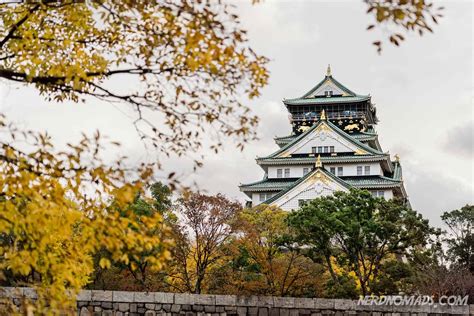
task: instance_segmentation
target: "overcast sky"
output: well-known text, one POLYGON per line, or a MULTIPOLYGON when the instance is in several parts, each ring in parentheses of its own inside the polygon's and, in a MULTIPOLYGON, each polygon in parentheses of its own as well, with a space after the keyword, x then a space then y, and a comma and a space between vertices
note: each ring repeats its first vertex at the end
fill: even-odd
MULTIPOLYGON (((441 213, 473 202, 473 105, 472 24, 473 10, 471 1, 443 1, 445 16, 431 34, 421 37, 411 36, 398 48, 386 45, 382 55, 378 55, 371 44, 379 35, 365 30, 372 18, 365 14, 366 8, 361 1, 266 1, 255 6, 246 0, 237 3, 243 25, 248 31, 251 46, 259 53, 270 57, 271 78, 261 97, 248 103, 260 117, 259 140, 247 146, 244 152, 238 152, 230 141, 219 155, 204 151, 206 165, 195 174, 191 174, 191 162, 184 159, 165 164, 168 169, 178 169, 188 182, 195 181, 200 189, 213 193, 220 192, 243 201, 246 197, 237 189, 240 183, 252 182, 262 178, 263 172, 255 162, 255 157, 269 154, 278 148, 273 141, 273 137, 287 135, 290 131, 288 116, 281 99, 301 96, 324 77, 327 64, 331 64, 333 76, 350 89, 361 94, 371 94, 380 120, 377 129, 383 150, 400 154, 405 183, 412 205, 434 224, 439 226, 441 213)), ((82 131, 90 132, 96 129, 123 143, 122 152, 136 160, 153 158, 154 154, 143 147, 131 123, 131 118, 122 111, 93 99, 86 104, 48 104, 32 89, 0 81, 0 110, 12 120, 27 128, 46 130, 61 144, 78 138, 82 131)))

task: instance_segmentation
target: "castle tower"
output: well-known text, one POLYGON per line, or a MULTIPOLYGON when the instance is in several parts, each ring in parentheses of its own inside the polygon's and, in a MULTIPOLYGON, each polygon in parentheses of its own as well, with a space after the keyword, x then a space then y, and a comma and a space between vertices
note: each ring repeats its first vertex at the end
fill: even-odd
POLYGON ((382 151, 375 128, 378 121, 375 108, 371 101, 371 95, 360 95, 353 92, 333 78, 329 65, 325 78, 300 98, 284 99, 283 102, 289 112, 292 131, 291 135, 274 138, 280 149, 266 157, 258 157, 256 161, 265 173, 264 178, 257 182, 241 185, 239 189, 251 199, 251 205, 255 206, 262 203, 276 205, 285 210, 297 209, 307 201, 321 196, 330 195, 337 190, 348 191, 351 187, 369 190, 375 196, 388 199, 398 198, 409 204, 402 178, 402 172, 398 156, 392 161, 389 154, 382 151))

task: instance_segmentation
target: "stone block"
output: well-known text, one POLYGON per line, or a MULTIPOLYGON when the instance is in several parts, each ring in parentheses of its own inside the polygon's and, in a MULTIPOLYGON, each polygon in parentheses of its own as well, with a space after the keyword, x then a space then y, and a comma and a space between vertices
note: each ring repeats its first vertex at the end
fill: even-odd
POLYGON ((162 309, 162 304, 155 304, 155 310, 158 311, 162 309))
POLYGON ((355 306, 356 302, 352 300, 345 300, 341 299, 339 300, 335 300, 334 303, 334 309, 336 310, 351 311, 355 310, 355 306))
POLYGON ((258 316, 268 316, 268 308, 264 307, 259 307, 258 310, 258 316))
POLYGON ((452 315, 469 315, 470 312, 469 307, 468 305, 447 305, 445 311, 445 313, 448 313, 452 315))
POLYGON ((130 304, 128 303, 119 303, 118 306, 118 310, 122 312, 126 312, 130 310, 130 304))
POLYGON ((157 303, 166 304, 170 304, 174 303, 174 295, 176 294, 172 293, 156 292, 154 294, 154 302, 157 303))
POLYGON ((110 291, 94 290, 92 290, 91 297, 92 297, 92 301, 99 301, 101 302, 105 301, 109 301, 109 302, 113 300, 112 293, 114 292, 110 291))
POLYGON ((274 297, 270 296, 259 296, 258 299, 258 306, 261 307, 273 307, 274 305, 274 297))
POLYGON ((204 310, 204 306, 200 305, 190 305, 192 306, 192 310, 196 312, 200 312, 204 310))
POLYGON ((186 293, 176 293, 174 296, 174 304, 186 304, 193 305, 194 303, 194 295, 186 293))
POLYGON ((280 316, 289 316, 290 310, 286 308, 280 308, 279 311, 280 316))
POLYGON ((95 306, 97 307, 94 307, 94 312, 101 312, 102 310, 103 309, 99 306, 95 306))
POLYGON ((231 306, 235 306, 237 297, 234 295, 214 295, 215 303, 216 305, 231 306))
POLYGON ((258 309, 260 308, 256 307, 249 307, 248 310, 248 315, 251 316, 258 316, 258 309))
POLYGON ((469 305, 469 313, 470 315, 474 315, 474 304, 470 304, 472 305, 469 305))
POLYGON ((146 303, 145 306, 146 309, 153 310, 155 309, 155 304, 151 303, 146 303))
POLYGON ((225 311, 225 310, 224 306, 216 306, 215 309, 216 309, 216 313, 224 313, 225 311))
POLYGON ((154 293, 150 292, 134 292, 134 294, 133 298, 134 302, 147 303, 151 303, 155 302, 155 297, 154 293))
POLYGON ((246 316, 247 314, 247 307, 237 307, 237 312, 238 316, 246 316))
POLYGON ((82 307, 79 314, 81 316, 91 316, 91 314, 89 310, 85 307, 82 307))
POLYGON ((172 304, 164 304, 163 303, 162 308, 165 312, 170 312, 171 310, 172 304))
POLYGON ((31 288, 23 288, 23 290, 22 292, 24 297, 31 299, 37 299, 38 297, 38 296, 35 290, 31 288))
POLYGON ((208 295, 203 294, 199 295, 196 295, 194 299, 194 304, 205 305, 214 305, 216 304, 216 300, 214 295, 208 295))
POLYGON ((145 316, 156 316, 156 312, 151 310, 147 310, 144 315, 145 316))
POLYGON ((287 308, 294 308, 295 306, 295 299, 291 297, 274 297, 274 307, 287 308))
POLYGON ((211 305, 208 305, 204 306, 204 311, 207 313, 212 313, 216 312, 215 306, 211 305))
POLYGON ((107 311, 102 311, 102 316, 114 316, 114 312, 110 310, 105 310, 107 311))
POLYGON ((76 297, 77 302, 78 301, 91 301, 92 299, 92 291, 90 290, 80 290, 76 297))
POLYGON ((239 306, 258 306, 258 297, 254 296, 236 296, 236 305, 239 306))
POLYGON ((269 316, 280 316, 280 309, 278 308, 269 308, 269 316))
POLYGON ((294 300, 294 304, 295 308, 304 309, 313 309, 315 306, 314 300, 310 298, 295 298, 294 300))
POLYGON ((298 309, 298 314, 301 315, 306 316, 310 316, 311 314, 311 310, 309 309, 298 309))
POLYGON ((224 306, 224 310, 228 312, 235 312, 237 311, 237 307, 235 306, 224 306))
POLYGON ((172 313, 176 313, 180 312, 181 308, 182 307, 178 304, 173 304, 171 307, 171 308, 170 312, 172 313))
POLYGON ((298 309, 290 309, 289 312, 289 316, 299 316, 299 313, 298 309))
POLYGON ((112 298, 113 302, 128 302, 130 303, 134 301, 134 294, 133 292, 123 291, 113 291, 112 298))
POLYGON ((23 296, 23 291, 27 288, 13 287, 2 287, 0 291, 0 297, 5 298, 10 298, 8 299, 15 298, 19 298, 23 296))
POLYGON ((105 309, 112 309, 112 302, 102 302, 101 305, 102 308, 105 309))
POLYGON ((181 312, 186 311, 191 311, 192 309, 192 305, 187 304, 183 304, 182 306, 181 304, 181 312))
POLYGON ((135 303, 131 303, 130 306, 130 312, 136 313, 138 310, 138 304, 135 303))
POLYGON ((317 309, 324 310, 324 309, 328 310, 330 309, 334 309, 335 305, 335 300, 332 299, 316 298, 314 300, 313 298, 314 304, 314 308, 317 309))

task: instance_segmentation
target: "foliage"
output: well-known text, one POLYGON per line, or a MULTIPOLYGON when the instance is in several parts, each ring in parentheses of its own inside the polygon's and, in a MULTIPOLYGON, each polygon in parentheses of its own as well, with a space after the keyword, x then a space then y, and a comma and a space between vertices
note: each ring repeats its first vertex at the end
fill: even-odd
POLYGON ((466 205, 458 210, 454 210, 449 212, 445 212, 441 217, 443 221, 449 229, 447 238, 444 240, 447 242, 448 250, 448 255, 453 262, 462 266, 470 270, 471 273, 474 273, 474 205, 466 205))
POLYGON ((23 306, 36 313, 58 313, 73 306, 76 292, 88 283, 93 269, 93 256, 101 249, 105 249, 109 255, 98 259, 101 267, 108 267, 113 263, 129 264, 137 255, 148 251, 159 245, 159 251, 143 255, 142 260, 157 272, 169 256, 169 241, 160 239, 156 231, 157 226, 164 230, 162 217, 158 212, 147 216, 139 216, 125 208, 143 188, 142 183, 149 180, 154 166, 144 165, 134 172, 125 170, 122 158, 112 164, 104 164, 100 157, 102 146, 99 132, 92 138, 85 137, 76 145, 69 144, 65 151, 55 150, 48 135, 21 131, 0 117, 0 133, 2 137, 0 144, 0 265, 2 285, 33 286, 39 294, 39 301, 23 306), (22 152, 14 145, 20 142, 26 143, 22 152), (112 199, 115 206, 126 211, 120 212, 109 206, 112 199))
POLYGON ((232 201, 220 194, 213 196, 198 193, 186 192, 177 202, 175 213, 178 220, 173 226, 174 239, 176 244, 172 251, 173 259, 167 272, 167 278, 170 285, 175 291, 196 293, 200 293, 205 290, 206 277, 210 269, 219 262, 222 247, 232 235, 233 228, 230 224, 241 210, 241 206, 238 202, 232 201))
POLYGON ((227 294, 295 296, 315 296, 318 289, 318 280, 314 277, 321 272, 320 268, 284 242, 286 235, 291 233, 285 222, 286 217, 288 213, 274 206, 260 205, 250 209, 244 209, 239 215, 234 224, 236 228, 236 235, 228 242, 225 253, 229 258, 226 264, 222 265, 220 271, 214 271, 221 274, 220 280, 215 280, 214 288, 216 292, 220 291, 227 294))
POLYGON ((288 219, 289 225, 294 228, 297 233, 295 240, 307 249, 307 255, 317 261, 323 261, 334 282, 338 282, 338 278, 332 258, 335 258, 337 265, 354 273, 357 282, 363 295, 372 292, 371 286, 378 278, 385 261, 392 256, 409 256, 411 247, 423 247, 435 232, 419 214, 404 205, 393 200, 387 201, 382 198, 373 198, 369 191, 353 190, 349 192, 337 192, 332 196, 321 197, 312 201, 290 215, 288 219))
POLYGON ((467 267, 459 265, 448 265, 446 261, 446 256, 440 243, 431 246, 429 249, 421 249, 415 252, 410 264, 413 268, 414 273, 412 277, 413 290, 420 293, 426 293, 432 295, 437 299, 444 295, 458 295, 462 296, 469 295, 469 304, 474 303, 474 275, 469 271, 467 267))
MULTIPOLYGON (((124 102, 137 111, 136 127, 141 137, 151 140, 154 146, 166 154, 175 153, 181 155, 201 147, 200 136, 203 131, 216 131, 217 135, 234 136, 240 148, 249 140, 254 138, 255 125, 258 121, 240 101, 240 96, 256 97, 268 81, 267 58, 258 55, 247 45, 246 34, 242 29, 231 5, 216 0, 206 1, 137 1, 89 0, 81 1, 68 0, 64 1, 9 1, 0 5, 0 78, 32 85, 48 99, 77 101, 89 96, 112 102, 124 102), (110 81, 115 78, 134 83, 125 88, 110 81), (159 114, 162 119, 150 119, 151 112, 159 114)), ((223 144, 219 141, 210 145, 215 151, 223 144)))
MULTIPOLYGON (((376 23, 368 25, 367 29, 370 30, 376 27, 381 28, 385 26, 401 29, 408 33, 412 32, 416 32, 421 36, 426 32, 433 32, 431 23, 438 24, 438 19, 442 17, 443 7, 435 7, 432 2, 424 0, 364 0, 368 8, 367 13, 373 14, 376 23)), ((401 43, 406 38, 398 31, 389 31, 388 41, 397 46, 401 43)), ((382 41, 378 40, 373 42, 379 53, 382 51, 382 41)))
POLYGON ((100 258, 109 257, 110 253, 105 249, 96 254, 95 276, 94 285, 89 286, 92 288, 109 288, 109 280, 124 290, 132 288, 136 290, 149 291, 153 287, 156 291, 156 284, 159 279, 159 275, 156 270, 149 271, 150 265, 146 258, 152 256, 157 256, 163 252, 163 246, 172 244, 171 233, 170 229, 166 226, 169 216, 167 215, 172 205, 171 196, 171 190, 166 186, 159 182, 150 185, 151 198, 139 193, 135 198, 132 204, 128 205, 124 209, 116 208, 121 217, 133 216, 140 222, 142 218, 146 218, 159 214, 164 218, 162 223, 150 229, 150 234, 154 234, 165 243, 159 243, 154 245, 150 248, 140 252, 136 251, 126 264, 119 262, 113 267, 113 271, 109 271, 100 267, 100 258), (116 277, 117 273, 128 283, 121 285, 120 280, 113 281, 116 277))

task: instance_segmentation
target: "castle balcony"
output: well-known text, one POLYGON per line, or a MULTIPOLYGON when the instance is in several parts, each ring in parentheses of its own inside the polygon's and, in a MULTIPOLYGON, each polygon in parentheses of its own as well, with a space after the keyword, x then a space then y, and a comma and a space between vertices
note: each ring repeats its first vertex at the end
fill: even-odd
MULTIPOLYGON (((366 111, 354 111, 348 110, 346 111, 334 112, 330 112, 326 113, 326 118, 331 120, 346 119, 366 119, 366 111)), ((296 113, 290 114, 290 122, 312 121, 320 119, 320 113, 312 112, 307 112, 303 113, 296 113)))

